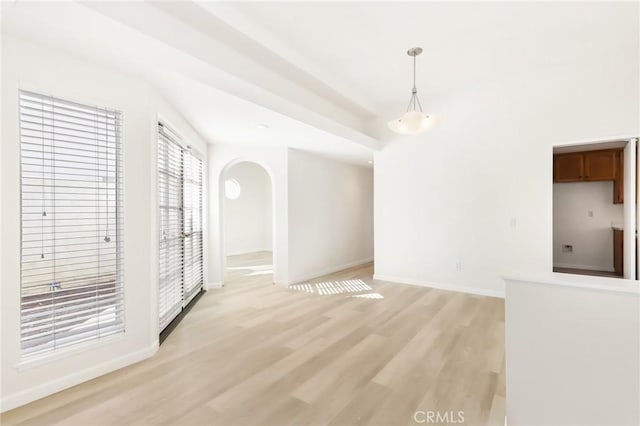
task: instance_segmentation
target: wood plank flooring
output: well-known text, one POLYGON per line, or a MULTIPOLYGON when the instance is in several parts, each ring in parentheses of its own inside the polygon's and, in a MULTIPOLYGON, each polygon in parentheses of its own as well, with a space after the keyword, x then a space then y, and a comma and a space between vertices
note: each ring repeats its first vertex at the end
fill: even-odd
POLYGON ((272 285, 270 252, 229 258, 225 288, 206 293, 152 358, 3 414, 0 420, 3 425, 405 425, 415 424, 415 411, 436 411, 449 416, 463 410, 465 425, 504 424, 505 381, 504 376, 504 305, 503 300, 373 280, 371 263, 287 288, 272 285))

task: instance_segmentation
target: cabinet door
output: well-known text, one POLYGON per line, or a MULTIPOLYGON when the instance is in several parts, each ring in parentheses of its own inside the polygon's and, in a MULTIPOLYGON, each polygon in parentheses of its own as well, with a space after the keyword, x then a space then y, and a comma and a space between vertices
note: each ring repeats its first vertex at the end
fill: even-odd
POLYGON ((614 258, 614 270, 616 275, 623 276, 623 260, 624 246, 623 242, 624 238, 623 235, 623 231, 618 229, 614 229, 613 232, 614 248, 613 246, 614 258))
POLYGON ((614 181, 614 204, 624 204, 624 151, 620 149, 617 153, 617 165, 616 178, 614 181))
POLYGON ((584 153, 585 161, 584 160, 585 171, 584 175, 586 181, 601 181, 614 180, 616 177, 616 169, 617 151, 611 150, 604 151, 592 151, 584 153))
POLYGON ((559 154, 554 156, 554 182, 574 182, 583 180, 584 172, 584 157, 582 153, 572 153, 570 154, 559 154))

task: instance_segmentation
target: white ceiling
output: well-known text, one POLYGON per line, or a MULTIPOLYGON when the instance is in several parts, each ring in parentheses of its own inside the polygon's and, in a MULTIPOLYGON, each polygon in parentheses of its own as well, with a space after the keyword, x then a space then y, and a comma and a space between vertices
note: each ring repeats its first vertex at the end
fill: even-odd
POLYGON ((542 2, 220 2, 183 2, 59 3, 3 3, 3 32, 59 47, 89 59, 144 77, 175 105, 198 132, 211 142, 293 146, 365 164, 390 135, 384 123, 404 111, 410 95, 412 67, 406 49, 417 45, 425 49, 418 59, 418 87, 424 108, 435 115, 447 101, 462 99, 465 92, 487 80, 524 85, 545 73, 592 65, 594 57, 610 55, 610 40, 629 39, 629 43, 637 44, 623 23, 638 16, 638 3, 542 2), (268 131, 258 131, 254 125, 265 122, 272 126, 268 131))
MULTIPOLYGON (((589 64, 594 51, 610 49, 607 33, 625 16, 638 17, 638 5, 633 3, 622 4, 578 2, 289 2, 235 2, 231 3, 206 3, 210 9, 232 22, 241 30, 277 47, 285 45, 290 55, 295 55, 299 66, 343 88, 345 96, 359 101, 371 109, 382 119, 402 109, 410 95, 412 71, 410 58, 406 54, 407 49, 414 46, 424 47, 424 53, 418 57, 418 88, 426 108, 439 100, 482 80, 500 78, 510 79, 527 77, 534 78, 537 72, 545 68, 589 64)), ((617 31, 630 31, 628 27, 617 31)))

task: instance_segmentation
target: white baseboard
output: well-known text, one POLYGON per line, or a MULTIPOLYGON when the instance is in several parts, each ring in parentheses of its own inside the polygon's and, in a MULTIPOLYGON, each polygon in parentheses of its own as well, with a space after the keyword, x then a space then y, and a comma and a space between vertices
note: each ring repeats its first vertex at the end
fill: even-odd
POLYGON ((553 267, 580 269, 596 271, 615 272, 612 266, 605 267, 601 266, 585 265, 572 264, 564 263, 553 263, 553 267))
POLYGON ((373 257, 368 258, 355 261, 340 265, 328 267, 326 268, 309 273, 302 274, 302 275, 294 279, 290 279, 288 285, 296 284, 305 281, 350 268, 364 264, 369 263, 373 261, 373 257))
POLYGON ((459 292, 485 296, 499 298, 505 298, 505 290, 500 290, 463 286, 455 284, 450 284, 436 283, 429 281, 425 281, 413 279, 409 279, 400 277, 382 275, 378 274, 374 274, 373 279, 411 285, 434 288, 443 290, 459 292))
POLYGON ((212 289, 218 289, 223 287, 222 283, 220 282, 211 282, 207 284, 207 290, 212 289))
POLYGON ((154 355, 159 348, 159 342, 155 341, 148 347, 140 350, 76 372, 71 374, 13 394, 5 396, 0 401, 0 412, 4 412, 13 409, 63 390, 141 361, 154 355))

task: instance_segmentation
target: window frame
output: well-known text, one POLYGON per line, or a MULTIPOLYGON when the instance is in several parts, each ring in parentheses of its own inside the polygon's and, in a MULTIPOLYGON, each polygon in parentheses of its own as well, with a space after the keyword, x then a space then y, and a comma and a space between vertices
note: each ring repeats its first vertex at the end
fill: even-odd
MULTIPOLYGON (((16 368, 20 370, 37 366, 56 360, 111 344, 125 338, 127 330, 125 270, 124 217, 125 200, 124 195, 125 184, 124 161, 125 154, 124 135, 124 113, 121 108, 97 105, 93 102, 51 95, 42 90, 23 87, 18 87, 17 92, 18 179, 19 177, 18 192, 20 199, 18 224, 20 237, 19 268, 20 283, 18 293, 17 325, 19 329, 17 333, 19 358, 16 368), (74 113, 90 115, 91 110, 97 118, 104 110, 104 145, 100 145, 100 138, 96 136, 96 144, 86 143, 89 148, 94 149, 99 157, 98 148, 113 149, 113 153, 107 150, 104 159, 106 176, 101 178, 106 183, 105 194, 110 191, 109 182, 113 173, 113 203, 108 204, 104 223, 111 221, 109 209, 113 208, 113 228, 106 233, 114 238, 114 283, 113 304, 109 304, 108 309, 114 308, 114 331, 102 336, 100 324, 94 329, 96 336, 85 336, 86 331, 78 333, 71 333, 61 338, 52 337, 52 347, 31 352, 25 351, 23 327, 24 265, 24 231, 29 228, 24 226, 24 181, 25 177, 24 162, 24 136, 23 125, 23 96, 35 99, 43 105, 47 103, 52 109, 48 111, 42 108, 42 129, 41 131, 43 163, 43 181, 45 173, 57 174, 56 168, 72 169, 83 161, 58 160, 55 155, 56 132, 51 132, 54 136, 50 137, 52 158, 48 158, 50 172, 44 172, 45 151, 44 142, 48 138, 43 135, 44 127, 61 128, 59 117, 55 117, 54 103, 60 108, 78 108, 74 113), (109 120, 113 120, 113 143, 109 142, 109 120), (68 162, 70 166, 61 166, 55 163, 59 161, 68 162), (55 345, 58 340, 62 340, 62 346, 55 345), (47 119, 52 124, 43 124, 47 119), (45 118, 45 112, 52 116, 45 118), (114 161, 111 169, 109 161, 114 161), (108 159, 111 153, 113 160, 108 159)), ((94 192, 89 193, 91 197, 101 197, 99 186, 94 192)), ((88 296, 80 300, 81 304, 92 306, 88 296)), ((91 131, 74 129, 80 135, 76 138, 83 138, 83 134, 91 131)), ((102 235, 99 227, 104 224, 99 218, 96 235, 102 235)), ((102 170, 97 157, 96 177, 102 170)), ((101 205, 102 200, 94 198, 95 204, 98 209, 101 205)), ((79 311, 83 315, 92 308, 86 307, 79 311)), ((70 126, 83 126, 83 123, 73 123, 69 121, 70 126)), ((110 195, 105 195, 106 203, 110 202, 110 195)), ((90 181, 85 178, 77 180, 83 183, 90 181)), ((54 190, 54 195, 59 186, 50 185, 54 190)), ((98 250, 98 263, 103 255, 98 250)), ((82 317, 85 321, 96 317, 82 317)), ((52 208, 57 208, 54 197, 52 208)), ((61 147, 74 153, 69 147, 61 147)), ((54 221, 52 228, 59 226, 54 221)), ((55 307, 51 311, 55 317, 55 307)), ((69 116, 68 120, 77 120, 69 116)), ((95 126, 100 125, 96 119, 95 126)), ((98 313, 99 316, 107 307, 98 313)), ((74 305, 70 302, 66 307, 74 305)), ((54 266, 57 259, 53 258, 54 266)), ((43 205, 47 202, 43 199, 43 205)), ((73 220, 69 226, 73 226, 73 220)))

